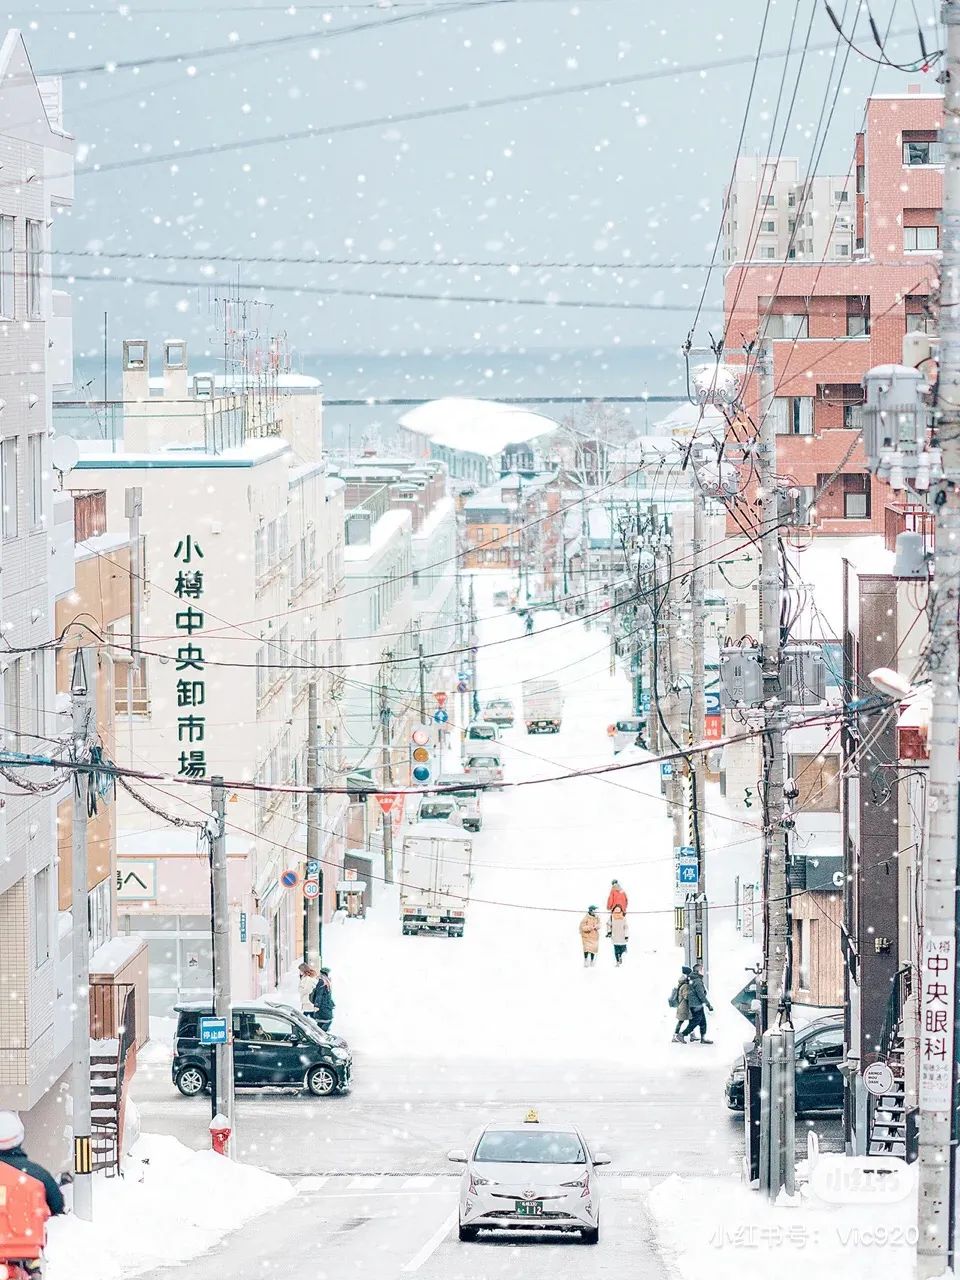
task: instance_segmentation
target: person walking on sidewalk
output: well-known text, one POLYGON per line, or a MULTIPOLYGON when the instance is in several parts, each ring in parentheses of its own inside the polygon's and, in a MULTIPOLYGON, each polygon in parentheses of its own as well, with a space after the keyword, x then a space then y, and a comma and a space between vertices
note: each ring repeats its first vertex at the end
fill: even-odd
POLYGON ((700 962, 694 966, 690 979, 687 999, 691 1016, 682 1035, 690 1037, 690 1043, 697 1042, 697 1038, 693 1033, 699 1029, 699 1042, 705 1044, 714 1043, 706 1038, 707 1024, 704 1008, 713 1012, 713 1007, 709 1000, 703 978, 703 967, 700 962))
POLYGON ((684 1024, 690 1021, 691 1014, 688 999, 692 970, 689 966, 683 965, 681 971, 681 977, 671 998, 671 1006, 676 1008, 676 1021, 672 1042, 686 1043, 685 1037, 682 1031, 684 1024))
POLYGON ((600 919, 595 905, 591 905, 580 922, 579 929, 584 960, 584 967, 592 967, 595 963, 596 957, 599 947, 600 925, 600 919))
POLYGON ((625 915, 628 907, 628 901, 627 894, 620 885, 618 880, 614 879, 611 883, 611 888, 608 897, 606 910, 612 912, 615 906, 619 905, 625 915))
POLYGON ((621 967, 623 957, 626 952, 629 932, 626 916, 622 908, 617 904, 612 911, 608 928, 608 936, 612 940, 616 967, 621 967))
POLYGON ((316 1010, 315 1016, 318 1026, 325 1031, 329 1031, 333 1019, 335 1004, 333 999, 329 968, 322 967, 312 995, 312 1000, 316 1010))
POLYGON ((319 976, 316 970, 306 963, 302 963, 299 968, 298 992, 301 1012, 306 1016, 313 1017, 316 1012, 312 997, 319 976))

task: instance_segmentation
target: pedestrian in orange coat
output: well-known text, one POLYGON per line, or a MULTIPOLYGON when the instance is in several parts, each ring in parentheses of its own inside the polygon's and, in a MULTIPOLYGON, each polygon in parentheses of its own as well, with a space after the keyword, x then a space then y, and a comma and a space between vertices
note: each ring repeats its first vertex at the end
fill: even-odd
POLYGON ((618 880, 614 879, 611 884, 611 888, 608 896, 607 905, 607 910, 611 912, 615 906, 619 906, 625 914, 626 913, 628 904, 627 894, 620 885, 618 880))

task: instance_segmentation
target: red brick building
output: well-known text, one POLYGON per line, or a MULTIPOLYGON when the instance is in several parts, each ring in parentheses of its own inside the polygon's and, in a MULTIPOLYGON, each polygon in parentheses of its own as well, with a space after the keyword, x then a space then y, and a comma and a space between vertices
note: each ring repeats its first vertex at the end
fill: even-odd
MULTIPOLYGON (((851 448, 863 374, 874 365, 901 361, 904 331, 933 328, 925 306, 939 274, 939 220, 943 171, 940 135, 942 96, 911 92, 901 95, 877 95, 869 100, 865 131, 856 138, 855 246, 853 260, 753 262, 732 265, 724 281, 728 362, 746 363, 735 351, 756 339, 764 318, 773 353, 778 472, 800 487, 806 504, 827 484, 808 520, 815 533, 844 535, 882 533, 889 489, 869 476, 860 443, 851 448)), ((832 207, 816 209, 799 201, 783 212, 801 236, 810 219, 838 216, 832 207)), ((751 359, 742 403, 754 422, 758 416, 758 379, 751 359)))

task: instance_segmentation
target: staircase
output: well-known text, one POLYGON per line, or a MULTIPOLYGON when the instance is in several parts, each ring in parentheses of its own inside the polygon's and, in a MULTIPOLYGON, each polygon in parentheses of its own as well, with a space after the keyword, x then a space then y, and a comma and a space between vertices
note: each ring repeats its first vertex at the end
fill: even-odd
POLYGON ((890 997, 881 1040, 882 1058, 893 1072, 893 1082, 890 1092, 872 1099, 868 1152, 872 1156, 891 1156, 907 1159, 906 1096, 903 1027, 903 1010, 912 988, 912 969, 906 965, 896 975, 890 997))
POLYGON ((94 1171, 103 1171, 110 1178, 121 1173, 126 1085, 135 1067, 136 1043, 136 1011, 134 987, 130 984, 91 983, 91 1042, 90 1046, 91 1132, 92 1163, 94 1171))

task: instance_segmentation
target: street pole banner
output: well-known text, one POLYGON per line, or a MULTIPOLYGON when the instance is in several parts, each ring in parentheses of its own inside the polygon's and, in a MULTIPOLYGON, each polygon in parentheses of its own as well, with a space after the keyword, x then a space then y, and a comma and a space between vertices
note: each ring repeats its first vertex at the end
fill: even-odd
POLYGON ((955 944, 953 936, 925 934, 921 972, 921 1008, 920 1105, 923 1112, 949 1112, 952 1108, 952 1088, 955 988, 955 944))

